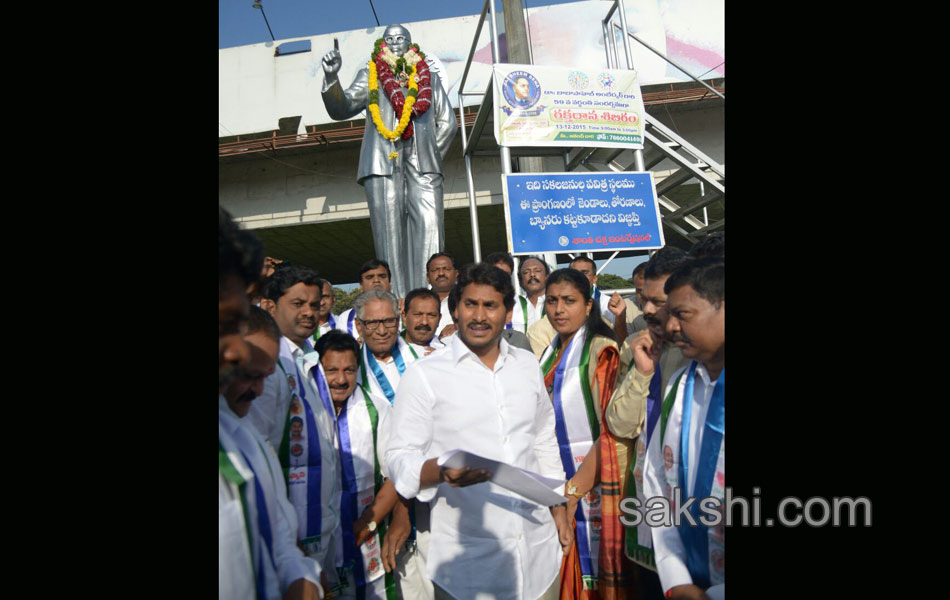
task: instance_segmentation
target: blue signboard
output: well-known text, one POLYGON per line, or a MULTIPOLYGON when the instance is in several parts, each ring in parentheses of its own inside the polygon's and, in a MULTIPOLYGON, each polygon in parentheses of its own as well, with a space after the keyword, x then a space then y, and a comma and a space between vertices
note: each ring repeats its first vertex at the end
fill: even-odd
POLYGON ((651 172, 590 173, 543 173, 502 175, 509 242, 513 254, 534 254, 548 252, 587 252, 662 248, 664 241, 654 183, 651 172))

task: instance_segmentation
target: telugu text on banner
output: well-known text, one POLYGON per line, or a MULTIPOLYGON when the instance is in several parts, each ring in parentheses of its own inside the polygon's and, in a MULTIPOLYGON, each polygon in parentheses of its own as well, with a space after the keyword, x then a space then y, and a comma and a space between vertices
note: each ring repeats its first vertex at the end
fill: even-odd
POLYGON ((644 108, 636 71, 607 69, 508 64, 494 64, 494 96, 495 108, 494 131, 497 142, 504 146, 575 146, 642 149, 644 108))
POLYGON ((657 249, 665 246, 652 172, 600 173, 584 173, 536 173, 502 175, 510 247, 512 254, 534 254, 548 252, 585 252, 657 249))

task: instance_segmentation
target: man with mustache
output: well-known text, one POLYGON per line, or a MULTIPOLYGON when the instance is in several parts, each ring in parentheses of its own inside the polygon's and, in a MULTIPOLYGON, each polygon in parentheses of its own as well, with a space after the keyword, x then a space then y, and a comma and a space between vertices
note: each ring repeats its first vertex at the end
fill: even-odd
MULTIPOLYGON (((254 538, 255 570, 258 598, 319 598, 321 566, 303 554, 296 544, 296 514, 287 499, 287 493, 277 457, 256 429, 244 420, 254 400, 263 389, 264 380, 274 371, 278 356, 280 333, 275 321, 259 307, 252 306, 244 339, 249 349, 249 359, 241 366, 223 394, 219 396, 219 430, 224 429, 227 437, 219 440, 223 452, 239 455, 243 460, 242 466, 233 469, 247 469, 246 474, 252 474, 245 485, 245 499, 253 493, 253 502, 247 500, 249 512, 253 511, 260 535, 254 538)), ((222 586, 222 597, 241 597, 229 595, 222 586)))
POLYGON ((563 552, 574 542, 563 504, 552 509, 522 500, 517 495, 489 481, 491 474, 482 469, 453 469, 439 466, 436 458, 448 450, 461 449, 556 479, 564 479, 556 438, 554 410, 543 383, 539 365, 531 353, 510 347, 500 336, 515 302, 511 280, 501 269, 482 263, 462 269, 458 287, 459 300, 454 315, 459 332, 449 340, 446 348, 410 366, 401 382, 394 407, 385 459, 397 490, 402 497, 430 501, 432 508, 432 533, 426 570, 436 587, 435 598, 522 598, 526 600, 558 598, 558 570, 563 552))
MULTIPOLYGON (((296 536, 305 553, 323 566, 334 562, 334 534, 340 517, 329 500, 339 495, 339 459, 335 445, 336 428, 330 410, 304 379, 303 357, 314 352, 309 340, 316 330, 323 280, 311 269, 298 265, 278 269, 263 285, 261 307, 271 315, 279 326, 281 335, 277 370, 265 380, 261 396, 252 406, 247 417, 276 451, 286 478, 290 500, 296 510, 298 525, 296 536), (294 417, 301 419, 294 422, 293 431, 289 425, 294 417)), ((327 568, 326 572, 331 586, 335 581, 335 571, 327 568)))
POLYGON ((546 279, 549 273, 549 267, 545 262, 535 256, 529 256, 521 260, 519 268, 519 280, 523 295, 517 297, 515 306, 511 316, 511 328, 527 333, 528 327, 544 317, 544 293, 546 279))
MULTIPOLYGON (((361 266, 358 277, 361 293, 373 289, 389 292, 392 284, 391 280, 392 276, 389 264, 385 261, 374 258, 367 261, 361 266)), ((336 319, 336 328, 349 334, 356 339, 358 343, 362 343, 362 338, 356 326, 356 311, 351 308, 342 312, 336 319)))
MULTIPOLYGON (((624 342, 621 352, 620 383, 614 393, 606 410, 605 417, 608 427, 617 438, 634 441, 635 455, 631 457, 618 458, 622 468, 629 466, 625 479, 624 497, 637 497, 643 504, 646 499, 643 492, 642 479, 646 449, 660 415, 663 391, 672 373, 689 363, 665 332, 667 297, 663 289, 666 281, 675 270, 690 260, 686 253, 675 247, 667 246, 657 251, 645 264, 643 290, 640 295, 647 329, 630 335, 624 342)), ((637 583, 642 597, 649 599, 659 599, 663 596, 655 570, 650 527, 643 522, 638 527, 626 529, 625 554, 638 565, 637 583)))
MULTIPOLYGON (((309 381, 313 381, 318 394, 331 403, 338 435, 341 466, 341 495, 337 508, 341 516, 339 537, 343 554, 336 561, 342 564, 340 597, 387 600, 387 587, 395 594, 395 563, 386 563, 381 549, 389 521, 388 517, 398 500, 392 483, 386 477, 386 470, 380 459, 387 438, 390 406, 384 397, 375 396, 356 385, 360 348, 351 335, 335 330, 321 337, 315 347, 319 357, 311 353, 305 360, 309 381)), ((402 518, 408 523, 408 512, 403 511, 402 518)))
POLYGON ((685 522, 679 526, 652 527, 652 537, 657 572, 667 598, 704 600, 724 596, 724 545, 723 528, 706 525, 696 517, 700 511, 698 498, 714 497, 724 506, 725 378, 725 261, 716 257, 692 260, 671 274, 663 286, 667 296, 665 333, 691 363, 671 374, 669 385, 665 388, 660 427, 654 431, 647 447, 643 478, 644 495, 648 498, 663 494, 667 487, 680 495, 679 505, 684 505, 687 498, 697 498, 688 508, 698 526, 685 522))
MULTIPOLYGON (((263 246, 254 235, 237 227, 228 213, 219 206, 218 242, 219 246, 219 401, 241 366, 249 360, 250 350, 243 337, 249 316, 248 287, 258 281, 264 259, 263 246)), ((219 587, 221 597, 252 597, 255 589, 255 574, 247 567, 254 564, 250 542, 257 536, 254 523, 245 521, 242 491, 246 491, 246 481, 237 469, 247 473, 246 463, 238 454, 225 450, 223 446, 232 444, 231 436, 223 429, 219 419, 219 587)))
POLYGON ((404 322, 405 328, 400 335, 407 343, 416 358, 427 355, 436 349, 444 346, 435 334, 441 317, 440 299, 436 292, 422 287, 409 292, 405 300, 404 322))
POLYGON ((438 296, 440 300, 441 319, 434 333, 441 339, 454 333, 456 328, 447 308, 447 301, 449 293, 454 286, 458 276, 458 270, 454 257, 444 252, 437 252, 430 257, 426 264, 427 279, 431 288, 438 296))
MULTIPOLYGON (((275 540, 269 534, 278 528, 268 526, 282 521, 279 510, 267 511, 266 493, 274 482, 263 475, 266 469, 241 450, 250 430, 237 426, 237 418, 229 406, 225 396, 230 386, 248 379, 255 379, 273 369, 272 357, 264 353, 264 359, 244 337, 246 332, 256 332, 259 314, 252 313, 246 290, 258 280, 263 264, 263 246, 254 235, 237 227, 228 213, 219 207, 219 483, 219 595, 223 598, 256 598, 272 600, 282 597, 315 600, 320 594, 318 565, 293 552, 292 534, 280 536, 273 545, 266 542, 275 540), (258 506, 258 489, 265 498, 265 504, 258 506)), ((242 392, 229 394, 235 401, 246 394, 242 392)), ((270 497, 274 501, 281 494, 273 493, 270 497)), ((292 528, 284 527, 285 534, 292 528)))

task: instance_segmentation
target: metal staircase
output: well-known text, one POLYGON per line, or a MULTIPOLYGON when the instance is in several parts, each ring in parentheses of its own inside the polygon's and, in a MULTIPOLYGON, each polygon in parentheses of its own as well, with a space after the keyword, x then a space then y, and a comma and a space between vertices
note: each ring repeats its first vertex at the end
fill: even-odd
POLYGON ((723 167, 646 112, 645 116, 643 166, 638 168, 634 151, 618 149, 578 149, 572 152, 572 157, 567 164, 567 171, 573 171, 580 167, 593 171, 650 171, 665 160, 670 160, 677 166, 676 170, 657 182, 656 191, 664 225, 693 243, 707 234, 724 227, 725 176, 723 167), (708 206, 717 203, 715 217, 710 223, 708 206), (699 186, 686 185, 701 182, 699 186))
MULTIPOLYGON (((568 163, 568 171, 583 166, 593 171, 649 171, 662 164, 672 164, 675 170, 661 179, 655 170, 657 198, 661 208, 661 217, 665 227, 692 242, 724 227, 725 197, 725 177, 724 168, 647 112, 644 112, 644 151, 580 149, 568 163)), ((618 57, 618 37, 622 42, 627 70, 634 68, 630 50, 630 39, 634 40, 688 76, 724 101, 724 94, 704 82, 627 30, 625 13, 619 0, 615 0, 602 22, 605 50, 608 67, 618 69, 623 68, 618 57)))

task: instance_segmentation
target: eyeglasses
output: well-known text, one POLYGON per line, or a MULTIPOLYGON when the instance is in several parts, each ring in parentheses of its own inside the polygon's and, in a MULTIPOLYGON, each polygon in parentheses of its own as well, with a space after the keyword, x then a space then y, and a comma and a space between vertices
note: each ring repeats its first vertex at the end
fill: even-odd
POLYGON ((393 316, 392 318, 372 320, 368 320, 358 319, 368 331, 374 331, 378 328, 380 324, 383 324, 386 328, 391 329, 396 327, 399 319, 393 316))
POLYGON ((398 43, 400 44, 406 41, 406 36, 400 35, 395 36, 390 36, 385 38, 386 44, 393 44, 398 43))

